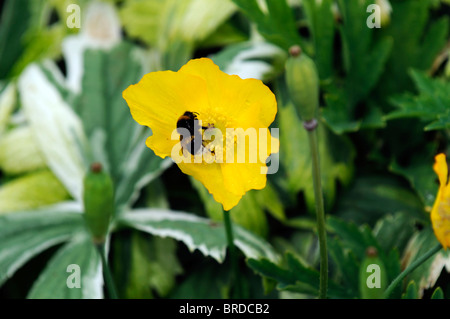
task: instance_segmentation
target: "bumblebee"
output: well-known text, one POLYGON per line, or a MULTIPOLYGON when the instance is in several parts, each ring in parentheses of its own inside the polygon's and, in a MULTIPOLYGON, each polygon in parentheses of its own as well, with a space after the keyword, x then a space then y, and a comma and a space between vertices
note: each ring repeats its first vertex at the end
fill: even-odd
MULTIPOLYGON (((196 121, 198 121, 197 117, 198 113, 194 112, 187 111, 177 120, 177 130, 180 135, 180 140, 182 144, 182 147, 189 151, 194 156, 201 149, 202 145, 202 135, 200 129, 196 129, 196 121), (189 132, 189 136, 185 136, 186 130, 189 132)), ((202 129, 206 129, 208 127, 201 127, 202 129)))

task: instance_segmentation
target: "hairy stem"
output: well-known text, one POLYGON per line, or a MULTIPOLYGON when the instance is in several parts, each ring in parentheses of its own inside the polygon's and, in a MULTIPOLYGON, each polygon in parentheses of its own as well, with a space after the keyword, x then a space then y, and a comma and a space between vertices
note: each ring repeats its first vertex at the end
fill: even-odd
POLYGON ((108 265, 105 253, 105 244, 103 243, 98 243, 100 244, 96 244, 97 249, 101 257, 103 271, 103 275, 107 291, 110 299, 118 299, 118 297, 114 281, 112 277, 110 269, 108 265))
POLYGON ((321 178, 318 143, 316 128, 317 128, 317 122, 315 119, 304 123, 305 128, 308 132, 312 161, 312 169, 315 203, 320 252, 320 276, 319 299, 326 299, 327 295, 328 279, 328 262, 327 243, 325 225, 325 216, 323 194, 321 182, 321 178))

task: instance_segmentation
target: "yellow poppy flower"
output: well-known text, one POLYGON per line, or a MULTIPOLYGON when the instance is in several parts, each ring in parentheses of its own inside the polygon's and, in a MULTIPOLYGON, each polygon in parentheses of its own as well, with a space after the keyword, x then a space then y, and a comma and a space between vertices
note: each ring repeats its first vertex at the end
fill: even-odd
POLYGON ((434 231, 437 238, 444 248, 450 247, 450 186, 448 183, 448 168, 445 154, 440 153, 435 158, 435 163, 433 167, 434 170, 438 176, 440 185, 436 199, 431 212, 431 219, 434 231))
POLYGON ((261 189, 265 187, 267 170, 266 161, 269 155, 278 151, 279 144, 277 139, 272 137, 268 128, 275 118, 277 107, 275 96, 259 79, 242 79, 235 75, 229 75, 223 72, 208 58, 192 59, 177 72, 169 71, 152 72, 144 76, 138 84, 132 85, 122 93, 129 106, 131 114, 136 122, 151 128, 153 133, 146 141, 146 145, 162 158, 169 156, 176 162, 183 173, 193 176, 203 184, 218 202, 222 204, 225 210, 229 210, 236 205, 244 194, 251 189, 261 189), (256 143, 241 143, 248 135, 248 141, 253 136, 256 143), (192 134, 188 136, 180 131, 180 126, 192 134), (212 130, 213 137, 206 139, 206 132, 212 130), (191 128, 196 119, 196 127, 191 128))

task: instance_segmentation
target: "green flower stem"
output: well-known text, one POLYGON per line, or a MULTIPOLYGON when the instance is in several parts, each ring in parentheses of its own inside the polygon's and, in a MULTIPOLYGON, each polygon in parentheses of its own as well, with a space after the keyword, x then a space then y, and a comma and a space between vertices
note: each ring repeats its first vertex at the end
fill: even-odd
POLYGON ((96 244, 97 249, 101 257, 103 271, 103 275, 105 283, 108 293, 110 299, 118 299, 118 297, 114 281, 112 277, 110 269, 108 265, 105 253, 105 244, 103 243, 100 243, 96 244))
POLYGON ((312 162, 312 170, 314 191, 316 212, 318 234, 320 250, 320 276, 319 299, 326 299, 327 295, 328 279, 328 262, 327 243, 325 225, 325 218, 323 194, 322 189, 319 156, 319 152, 317 134, 316 130, 317 126, 317 120, 313 119, 314 120, 304 122, 304 126, 308 133, 312 162))
POLYGON ((438 245, 431 249, 426 253, 412 263, 402 272, 394 279, 385 291, 383 297, 384 295, 384 299, 388 299, 391 294, 397 285, 409 274, 435 254, 440 251, 442 247, 440 243, 438 245))
POLYGON ((230 216, 230 212, 223 211, 223 216, 225 227, 228 247, 233 273, 234 271, 233 285, 236 290, 236 296, 238 299, 242 298, 240 275, 236 251, 236 248, 234 244, 234 239, 231 219, 230 216))

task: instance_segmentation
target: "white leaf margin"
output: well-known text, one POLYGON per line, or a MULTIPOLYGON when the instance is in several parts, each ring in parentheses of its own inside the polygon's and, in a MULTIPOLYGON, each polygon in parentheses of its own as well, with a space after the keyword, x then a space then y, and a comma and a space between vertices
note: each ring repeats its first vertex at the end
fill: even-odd
MULTIPOLYGON (((43 298, 47 298, 48 292, 47 281, 52 274, 49 267, 62 266, 64 270, 69 264, 60 263, 67 256, 71 256, 74 263, 77 264, 77 258, 87 258, 87 264, 83 264, 80 275, 81 275, 81 299, 104 299, 103 288, 104 283, 103 278, 103 272, 100 255, 97 252, 95 247, 87 233, 80 233, 74 237, 54 254, 48 263, 46 268, 40 274, 38 278, 34 283, 28 294, 27 298, 32 299, 42 299, 42 292, 46 293, 43 298), (91 255, 84 256, 74 255, 74 250, 84 246, 88 245, 91 255)), ((59 299, 65 297, 62 295, 53 295, 49 298, 55 298, 59 299)), ((65 285, 67 281, 63 280, 60 285, 65 285)), ((63 275, 60 279, 64 279, 63 275)), ((68 287, 66 289, 74 289, 68 287)), ((69 276, 70 272, 66 274, 69 276)))
POLYGON ((216 57, 222 60, 226 60, 226 64, 221 66, 224 72, 231 75, 238 75, 241 79, 253 78, 263 80, 267 74, 273 72, 274 66, 264 60, 268 60, 266 59, 284 58, 285 54, 283 50, 277 46, 259 39, 251 40, 250 41, 237 44, 211 56, 214 61, 216 57), (223 59, 226 55, 227 59, 223 59))
MULTIPOLYGON (((42 241, 39 245, 35 245, 32 249, 23 252, 23 254, 16 259, 7 269, 0 269, 0 287, 4 281, 5 281, 12 277, 14 273, 28 261, 35 256, 49 248, 70 239, 73 234, 61 234, 50 239, 42 241)), ((52 214, 67 213, 82 215, 82 208, 80 203, 71 201, 72 202, 63 202, 51 206, 39 208, 41 209, 25 212, 15 212, 10 214, 2 215, 1 219, 9 219, 10 217, 18 221, 22 219, 26 219, 29 214, 39 214, 39 212, 44 212, 52 214)), ((0 260, 9 256, 9 252, 8 249, 0 250, 0 260)), ((5 239, 0 236, 0 240, 4 240, 5 239)))
POLYGON ((49 167, 63 184, 74 199, 81 201, 82 197, 82 186, 85 169, 83 159, 80 148, 80 144, 86 143, 81 120, 67 103, 63 99, 59 92, 50 82, 37 64, 31 64, 24 70, 19 79, 18 86, 22 108, 36 139, 49 167))
MULTIPOLYGON (((124 223, 136 229, 161 237, 170 237, 183 242, 187 246, 190 251, 198 250, 206 256, 210 256, 220 263, 224 261, 226 253, 226 237, 221 234, 219 236, 223 237, 223 241, 221 245, 209 247, 205 244, 195 244, 193 237, 196 234, 190 234, 182 229, 166 228, 156 227, 156 223, 163 221, 180 221, 202 225, 209 227, 213 224, 216 226, 211 231, 211 236, 214 236, 219 231, 226 232, 221 223, 217 223, 209 219, 197 216, 186 212, 157 209, 136 209, 125 213, 120 218, 119 223, 124 223), (155 225, 150 224, 155 221, 155 225)), ((258 259, 262 258, 266 258, 274 262, 278 262, 280 258, 271 245, 262 239, 241 227, 237 225, 233 225, 234 231, 234 243, 244 254, 248 258, 258 259)))
POLYGON ((0 138, 5 130, 10 117, 13 111, 14 107, 16 103, 16 86, 12 81, 3 90, 0 95, 0 138))

